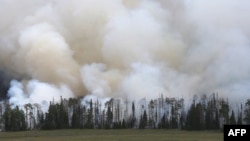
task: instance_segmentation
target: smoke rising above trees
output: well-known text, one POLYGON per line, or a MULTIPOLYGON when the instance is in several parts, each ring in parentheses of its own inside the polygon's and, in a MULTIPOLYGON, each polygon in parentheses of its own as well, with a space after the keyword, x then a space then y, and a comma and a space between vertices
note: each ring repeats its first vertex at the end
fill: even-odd
POLYGON ((205 94, 216 92, 222 97, 228 97, 230 102, 235 103, 246 99, 250 90, 250 62, 250 45, 249 41, 250 33, 250 21, 248 17, 250 2, 246 1, 237 2, 233 0, 210 1, 200 0, 191 1, 187 0, 107 0, 76 0, 72 1, 62 0, 40 0, 36 1, 26 0, 21 1, 4 0, 0 1, 0 69, 14 75, 7 93, 10 104, 19 105, 30 103, 38 103, 44 107, 44 112, 48 109, 49 101, 53 100, 59 102, 61 97, 66 98, 89 95, 105 98, 112 97, 138 101, 143 98, 154 99, 161 93, 165 96, 174 96, 192 99, 193 94, 205 94))

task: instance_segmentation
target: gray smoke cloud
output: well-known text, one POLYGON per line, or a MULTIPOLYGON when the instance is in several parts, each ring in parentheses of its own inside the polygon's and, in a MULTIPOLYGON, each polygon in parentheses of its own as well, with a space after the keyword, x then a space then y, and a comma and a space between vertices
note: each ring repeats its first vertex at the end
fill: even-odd
POLYGON ((119 97, 134 100, 144 98, 157 98, 161 92, 164 96, 191 98, 195 94, 209 94, 216 91, 221 96, 237 101, 246 99, 250 90, 250 21, 248 17, 250 2, 246 0, 239 1, 231 0, 208 1, 204 0, 105 0, 75 0, 71 1, 63 0, 38 0, 34 1, 30 0, 15 1, 11 0, 0 0, 0 67, 6 71, 16 74, 23 79, 12 81, 8 94, 11 104, 34 103, 46 103, 54 98, 60 100, 60 96, 67 98, 77 96, 91 95, 99 97, 119 97))

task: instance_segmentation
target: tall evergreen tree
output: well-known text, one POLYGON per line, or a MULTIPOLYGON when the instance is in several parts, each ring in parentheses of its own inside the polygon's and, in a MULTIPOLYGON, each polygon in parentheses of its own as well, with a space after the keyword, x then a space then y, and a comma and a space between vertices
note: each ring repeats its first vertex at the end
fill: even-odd
POLYGON ((236 120, 234 110, 232 110, 230 118, 230 124, 235 125, 236 124, 236 120))
POLYGON ((250 124, 250 99, 247 99, 246 103, 245 104, 245 108, 244 112, 245 116, 244 115, 244 120, 246 124, 250 124))
POLYGON ((145 128, 147 125, 148 120, 146 110, 144 110, 143 115, 141 115, 139 126, 140 129, 145 129, 145 128))
POLYGON ((167 118, 165 114, 164 114, 161 119, 161 120, 158 125, 158 128, 163 129, 168 129, 169 127, 168 119, 167 118))
POLYGON ((132 116, 131 123, 131 127, 132 129, 135 125, 136 120, 135 113, 135 105, 133 100, 132 105, 132 116))
POLYGON ((112 127, 113 115, 113 111, 112 113, 111 108, 112 107, 108 106, 107 113, 106 125, 105 129, 106 127, 108 129, 112 127))
POLYGON ((238 125, 242 125, 243 123, 242 109, 242 103, 241 106, 240 110, 238 110, 238 114, 237 123, 238 125))
POLYGON ((91 129, 94 128, 93 117, 93 105, 92 100, 91 98, 89 105, 90 108, 86 111, 88 111, 87 114, 87 120, 85 126, 85 128, 91 129))
POLYGON ((25 121, 25 116, 23 110, 20 110, 18 106, 17 106, 13 109, 11 109, 9 105, 5 105, 7 106, 5 111, 3 115, 4 119, 5 127, 5 131, 19 131, 26 130, 26 126, 27 128, 25 121))
POLYGON ((226 101, 223 99, 222 98, 219 102, 220 106, 220 111, 219 109, 220 117, 224 118, 223 119, 223 124, 229 124, 229 106, 228 101, 226 101))

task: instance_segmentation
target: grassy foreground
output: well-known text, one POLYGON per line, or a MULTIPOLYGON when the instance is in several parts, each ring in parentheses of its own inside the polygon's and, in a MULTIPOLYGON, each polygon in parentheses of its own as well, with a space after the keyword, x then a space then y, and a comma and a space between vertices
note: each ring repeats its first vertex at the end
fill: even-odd
POLYGON ((0 141, 223 141, 223 133, 220 131, 192 131, 170 130, 160 130, 146 129, 142 130, 136 129, 111 130, 100 130, 96 129, 88 130, 73 129, 71 130, 65 130, 39 131, 34 131, 12 132, 0 132, 0 141))

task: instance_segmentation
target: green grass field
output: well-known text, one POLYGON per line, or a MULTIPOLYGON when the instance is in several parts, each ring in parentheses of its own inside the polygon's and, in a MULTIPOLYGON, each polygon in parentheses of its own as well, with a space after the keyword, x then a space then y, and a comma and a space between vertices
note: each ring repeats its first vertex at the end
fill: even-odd
POLYGON ((142 130, 136 129, 112 130, 96 130, 98 129, 88 130, 73 129, 71 130, 66 130, 38 131, 34 131, 12 132, 0 132, 0 141, 223 141, 223 132, 219 131, 192 131, 170 130, 160 130, 146 129, 142 130))

